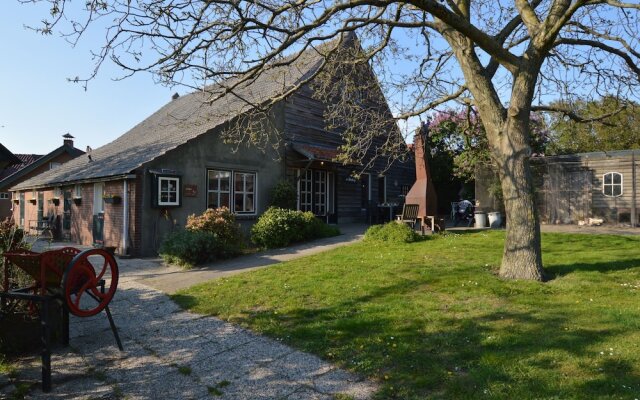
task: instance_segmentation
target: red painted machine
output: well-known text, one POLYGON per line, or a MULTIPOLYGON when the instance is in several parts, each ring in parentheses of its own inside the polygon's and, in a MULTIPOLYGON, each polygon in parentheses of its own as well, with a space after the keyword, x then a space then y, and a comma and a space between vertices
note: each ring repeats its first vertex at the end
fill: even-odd
POLYGON ((72 247, 38 253, 24 250, 5 253, 3 289, 0 294, 2 312, 9 312, 18 301, 29 301, 30 309, 39 313, 42 329, 42 377, 43 391, 48 392, 51 388, 51 366, 49 305, 54 301, 61 301, 63 306, 62 341, 65 346, 69 343, 69 313, 79 317, 88 317, 93 316, 105 310, 119 349, 123 350, 119 335, 108 306, 117 289, 119 273, 115 257, 101 248, 82 251, 72 247), (11 288, 9 280, 9 268, 11 264, 27 273, 34 280, 31 286, 20 288, 11 288))

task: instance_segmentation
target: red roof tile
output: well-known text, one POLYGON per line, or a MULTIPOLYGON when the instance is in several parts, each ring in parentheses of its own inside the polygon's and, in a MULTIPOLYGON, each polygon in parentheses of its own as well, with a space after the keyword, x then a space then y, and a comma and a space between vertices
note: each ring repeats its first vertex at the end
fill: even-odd
POLYGON ((333 148, 329 148, 309 145, 305 144, 297 144, 293 147, 300 150, 303 150, 304 155, 305 155, 312 159, 317 160, 331 161, 335 159, 338 153, 337 149, 333 148))
POLYGON ((31 154, 14 154, 19 160, 20 158, 21 163, 12 165, 8 167, 0 173, 0 181, 26 167, 39 159, 43 155, 31 154))

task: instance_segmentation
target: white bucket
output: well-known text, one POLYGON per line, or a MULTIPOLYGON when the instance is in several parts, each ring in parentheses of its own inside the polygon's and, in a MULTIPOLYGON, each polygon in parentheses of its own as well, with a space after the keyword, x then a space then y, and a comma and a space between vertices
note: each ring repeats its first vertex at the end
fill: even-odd
POLYGON ((490 228, 497 229, 495 228, 500 228, 502 224, 502 217, 500 212, 489 212, 488 215, 488 219, 490 228))
POLYGON ((475 218, 475 228, 485 228, 487 224, 487 214, 484 212, 475 212, 474 216, 475 218))

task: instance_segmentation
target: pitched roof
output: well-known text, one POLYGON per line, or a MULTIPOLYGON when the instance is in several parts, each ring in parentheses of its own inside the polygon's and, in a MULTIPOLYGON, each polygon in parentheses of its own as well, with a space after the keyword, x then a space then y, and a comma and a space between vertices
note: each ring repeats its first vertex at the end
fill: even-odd
POLYGON ((14 164, 18 164, 20 163, 20 159, 19 159, 10 151, 3 145, 0 142, 0 165, 3 166, 9 166, 14 164))
MULTIPOLYGON (((11 174, 0 180, 0 187, 8 188, 21 178, 32 171, 62 154, 67 153, 72 157, 76 158, 84 153, 84 152, 68 144, 64 144, 45 155, 41 156, 30 154, 24 155, 24 160, 29 163, 21 164, 23 166, 16 170, 11 174)), ((58 170, 64 163, 60 167, 44 172, 24 182, 36 179, 41 175, 47 174, 50 172, 58 170)))
POLYGON ((288 65, 277 64, 267 69, 259 76, 253 80, 235 88, 233 94, 228 94, 210 103, 211 92, 233 82, 232 78, 218 86, 205 92, 196 92, 175 98, 149 117, 115 140, 91 152, 91 160, 87 157, 80 157, 70 161, 55 169, 44 173, 16 185, 12 190, 22 190, 30 188, 51 186, 57 184, 111 177, 118 177, 129 174, 142 165, 213 129, 251 109, 250 103, 260 104, 280 95, 311 76, 320 65, 323 57, 318 49, 310 48, 296 58, 288 65))
POLYGON ((42 157, 42 155, 32 154, 15 154, 16 158, 18 158, 19 162, 8 167, 3 170, 0 174, 0 187, 3 180, 9 176, 26 167, 42 157))

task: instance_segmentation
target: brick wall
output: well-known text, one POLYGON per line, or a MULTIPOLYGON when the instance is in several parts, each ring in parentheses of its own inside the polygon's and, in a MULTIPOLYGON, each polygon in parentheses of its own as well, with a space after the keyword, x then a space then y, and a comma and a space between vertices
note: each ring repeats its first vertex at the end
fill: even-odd
POLYGON ((105 182, 104 193, 107 196, 118 196, 123 200, 118 204, 104 204, 104 245, 116 247, 118 249, 118 253, 122 253, 122 238, 124 218, 124 203, 123 181, 105 182))
MULTIPOLYGON (((61 236, 69 238, 72 242, 84 245, 93 245, 94 187, 94 183, 80 184, 81 201, 72 201, 71 208, 71 221, 70 230, 62 232, 61 236)), ((123 200, 118 204, 104 204, 104 246, 112 246, 117 248, 116 252, 122 254, 123 248, 122 244, 124 217, 124 188, 123 181, 104 182, 104 196, 118 196, 123 200)), ((141 204, 141 199, 137 196, 139 184, 131 180, 128 186, 130 199, 129 218, 130 225, 129 240, 130 254, 136 254, 130 250, 137 247, 141 241, 139 223, 139 211, 135 211, 135 205, 141 204)), ((64 209, 62 192, 60 196, 59 204, 55 205, 52 200, 54 196, 54 188, 35 191, 35 198, 38 199, 38 193, 44 193, 44 217, 53 214, 57 217, 58 225, 62 228, 63 215, 64 209)), ((25 193, 25 226, 28 227, 30 221, 36 221, 38 204, 33 204, 29 201, 33 196, 31 191, 25 193)), ((18 204, 14 204, 13 211, 13 217, 15 221, 19 221, 19 212, 20 208, 18 204)), ((69 190, 75 195, 74 186, 61 187, 62 191, 69 190)))

